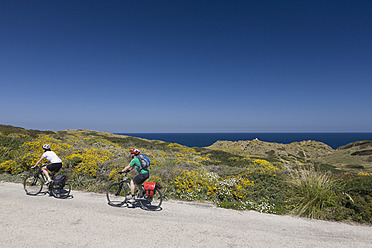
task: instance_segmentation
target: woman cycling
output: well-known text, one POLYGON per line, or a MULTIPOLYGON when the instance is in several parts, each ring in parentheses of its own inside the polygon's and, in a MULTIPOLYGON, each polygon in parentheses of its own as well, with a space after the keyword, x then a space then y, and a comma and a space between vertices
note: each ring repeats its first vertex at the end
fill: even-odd
POLYGON ((46 144, 42 146, 42 147, 44 151, 43 155, 41 157, 32 168, 36 167, 43 159, 46 159, 51 163, 46 166, 44 166, 41 168, 43 172, 47 178, 47 180, 44 184, 48 184, 52 181, 49 175, 48 170, 56 173, 61 169, 62 165, 62 160, 52 151, 51 150, 51 146, 48 144, 46 144))

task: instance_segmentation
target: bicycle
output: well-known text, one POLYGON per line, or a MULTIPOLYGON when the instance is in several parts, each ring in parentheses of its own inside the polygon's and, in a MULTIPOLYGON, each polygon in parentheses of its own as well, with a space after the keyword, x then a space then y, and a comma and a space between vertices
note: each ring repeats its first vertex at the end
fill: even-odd
MULTIPOLYGON (((42 191, 44 184, 47 180, 47 179, 43 172, 41 168, 47 164, 44 164, 40 166, 35 167, 38 169, 36 173, 35 174, 31 174, 26 177, 24 181, 24 191, 25 189, 27 195, 33 195, 33 196, 37 195, 42 191)), ((48 188, 48 193, 53 196, 57 198, 65 198, 69 197, 71 190, 71 186, 67 178, 67 175, 64 184, 59 186, 55 184, 54 178, 56 173, 52 172, 52 182, 49 183, 48 188)))
MULTIPOLYGON (((124 178, 119 182, 114 183, 109 186, 107 190, 107 196, 108 204, 112 206, 119 207, 123 206, 125 203, 128 207, 129 202, 127 198, 129 192, 130 195, 130 178, 127 177, 128 172, 124 172, 124 178)), ((160 209, 162 202, 162 194, 157 185, 156 185, 154 189, 151 193, 147 193, 143 185, 137 190, 137 194, 134 200, 137 204, 139 202, 142 208, 142 209, 154 211, 160 209)), ((122 174, 121 172, 117 174, 122 174)))

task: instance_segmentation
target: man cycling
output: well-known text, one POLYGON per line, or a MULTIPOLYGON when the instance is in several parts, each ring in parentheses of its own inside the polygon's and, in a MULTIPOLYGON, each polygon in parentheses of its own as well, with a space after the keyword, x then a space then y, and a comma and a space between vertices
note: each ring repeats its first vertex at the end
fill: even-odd
POLYGON ((132 170, 133 168, 137 168, 138 174, 130 183, 131 189, 131 196, 128 197, 128 201, 129 200, 133 201, 135 197, 135 183, 139 188, 145 180, 146 181, 149 177, 149 171, 148 169, 144 169, 141 167, 141 163, 138 157, 137 157, 140 153, 141 152, 137 149, 131 149, 130 151, 132 159, 131 162, 120 172, 128 172, 132 170))
POLYGON ((47 178, 47 180, 44 184, 48 184, 52 181, 49 175, 48 170, 52 172, 56 173, 61 169, 62 165, 62 160, 52 151, 51 150, 51 146, 48 144, 46 144, 42 146, 44 152, 40 159, 37 161, 35 165, 30 168, 32 168, 36 167, 43 159, 46 159, 51 163, 46 166, 44 166, 41 168, 44 174, 47 178))

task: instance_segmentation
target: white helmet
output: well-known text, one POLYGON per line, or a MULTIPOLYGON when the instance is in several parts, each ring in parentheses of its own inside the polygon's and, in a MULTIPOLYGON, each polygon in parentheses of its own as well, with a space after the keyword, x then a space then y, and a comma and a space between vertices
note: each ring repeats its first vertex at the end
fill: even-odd
POLYGON ((47 150, 51 148, 52 147, 48 144, 45 144, 41 147, 46 150, 47 150))

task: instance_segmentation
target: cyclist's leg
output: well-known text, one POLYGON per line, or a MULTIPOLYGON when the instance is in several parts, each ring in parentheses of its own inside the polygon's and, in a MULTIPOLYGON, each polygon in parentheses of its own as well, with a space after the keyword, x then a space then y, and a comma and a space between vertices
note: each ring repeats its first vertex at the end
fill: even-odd
POLYGON ((48 181, 49 179, 50 181, 50 178, 49 173, 47 168, 49 165, 45 166, 44 166, 40 169, 42 169, 42 171, 46 177, 48 181))
POLYGON ((133 182, 133 193, 134 191, 134 184, 136 184, 138 188, 141 188, 141 186, 149 177, 149 173, 145 173, 147 174, 138 174, 131 182, 131 187, 133 182))
POLYGON ((133 180, 131 180, 130 185, 131 195, 134 196, 135 194, 135 185, 133 180))
POLYGON ((54 171, 50 171, 51 173, 50 172, 50 177, 53 181, 54 179, 54 178, 57 173, 57 172, 53 170, 54 171))
POLYGON ((61 169, 62 165, 62 163, 53 163, 51 164, 50 164, 46 166, 42 167, 44 173, 47 177, 49 180, 50 178, 48 171, 48 170, 51 171, 52 175, 52 177, 61 169))

